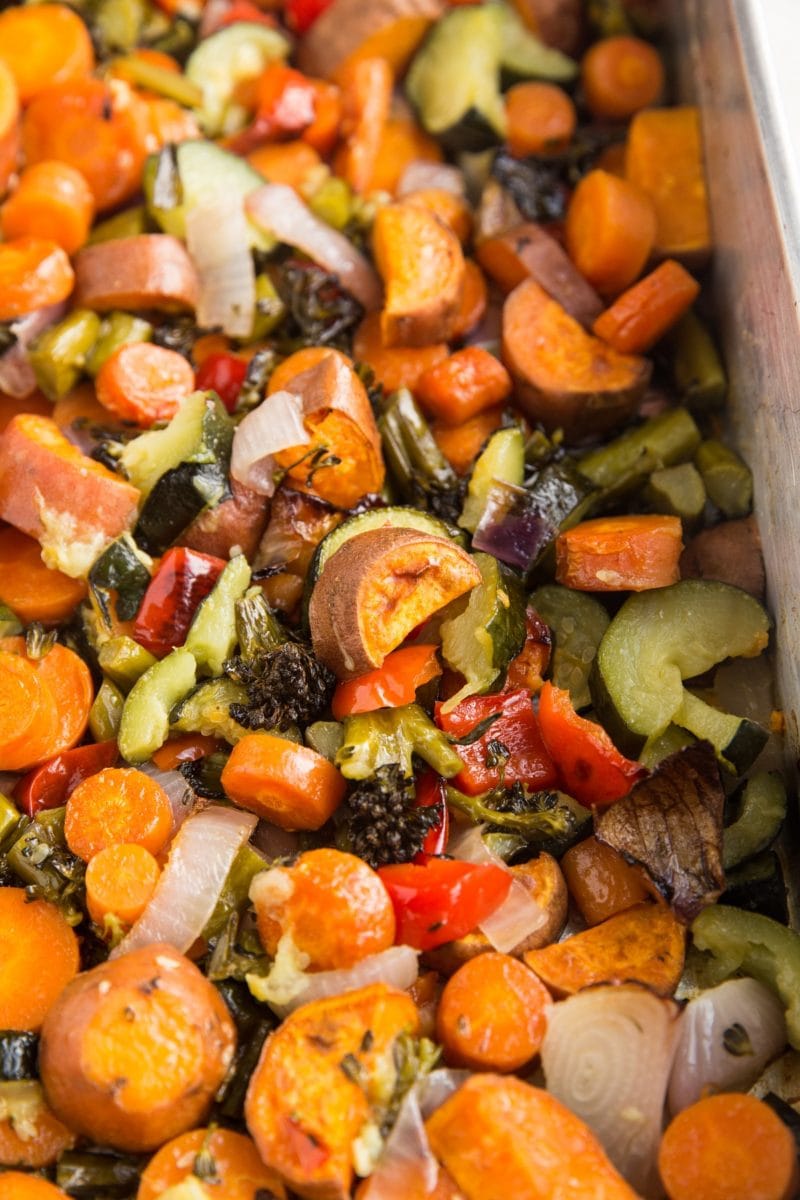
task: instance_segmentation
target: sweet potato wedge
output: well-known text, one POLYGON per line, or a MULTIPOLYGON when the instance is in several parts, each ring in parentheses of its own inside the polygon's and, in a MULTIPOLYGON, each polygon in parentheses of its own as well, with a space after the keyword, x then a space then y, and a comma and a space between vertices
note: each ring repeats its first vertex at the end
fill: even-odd
POLYGON ((529 279, 518 286, 506 299, 503 311, 502 354, 505 364, 515 381, 517 403, 532 420, 541 422, 548 431, 563 429, 566 440, 573 444, 609 431, 632 415, 647 386, 651 372, 651 363, 644 358, 620 354, 584 330, 536 281, 529 279))
POLYGON ((452 542, 414 530, 387 526, 352 536, 328 559, 312 592, 309 609, 309 620, 315 654, 342 679, 352 678, 381 666, 386 655, 398 646, 414 628, 445 605, 481 582, 480 571, 467 553, 452 542))
POLYGON ((716 580, 732 584, 749 592, 758 599, 763 599, 765 592, 765 571, 760 536, 755 518, 751 516, 741 519, 726 521, 700 533, 688 543, 680 559, 680 577, 716 580))
POLYGON ((212 508, 204 510, 186 529, 179 540, 179 544, 227 560, 237 546, 250 561, 254 556, 268 520, 270 506, 268 498, 231 479, 231 497, 212 508))
POLYGON ((620 982, 637 982, 649 987, 658 995, 671 996, 677 986, 683 968, 685 945, 685 929, 665 904, 642 903, 561 942, 527 952, 522 958, 557 997, 568 995, 594 984, 620 982))
POLYGON ((348 1200, 354 1180, 352 1144, 372 1115, 367 1095, 369 1079, 379 1070, 386 1072, 394 1042, 402 1033, 415 1034, 418 1029, 417 1008, 409 995, 380 983, 300 1007, 267 1039, 249 1085, 245 1106, 246 1123, 265 1164, 279 1174, 293 1192, 310 1200, 348 1200))
POLYGON ((481 266, 505 292, 510 292, 526 279, 533 279, 578 322, 587 327, 599 316, 603 307, 600 297, 573 264, 563 247, 549 234, 533 222, 525 222, 496 237, 486 239, 477 247, 476 254, 481 266))
MULTIPOLYGON (((511 950, 510 954, 521 957, 525 952, 552 944, 559 936, 567 917, 568 897, 566 883, 557 861, 544 851, 536 858, 511 868, 513 875, 530 893, 532 897, 548 914, 548 922, 511 950)), ((491 944, 481 932, 475 931, 462 938, 425 953, 425 964, 449 976, 466 962, 479 955, 493 950, 491 944)))
POLYGON ((72 576, 83 575, 106 543, 131 527, 136 517, 139 494, 137 489, 79 451, 48 417, 25 413, 15 416, 0 437, 0 517, 41 542, 45 561, 72 576))
POLYGON ((581 0, 513 0, 513 4, 525 24, 546 44, 573 56, 579 52, 583 44, 585 33, 584 7, 581 0))
POLYGON ((82 248, 74 258, 76 282, 74 301, 76 307, 85 307, 102 312, 117 309, 156 309, 167 312, 193 311, 196 305, 199 289, 199 283, 195 268, 182 242, 171 236, 163 234, 141 234, 130 237, 110 240, 82 248))
POLYGON ((460 242, 452 230, 431 211, 408 201, 391 204, 379 209, 373 228, 373 248, 376 264, 386 286, 386 301, 381 317, 382 339, 386 346, 425 346, 448 339, 454 320, 458 316, 465 275, 465 264, 460 242))
POLYGON ((335 76, 345 64, 350 64, 357 58, 377 56, 387 58, 397 74, 403 69, 430 26, 447 9, 443 0, 336 0, 324 11, 301 41, 298 50, 298 63, 301 70, 312 76, 327 78, 335 76))

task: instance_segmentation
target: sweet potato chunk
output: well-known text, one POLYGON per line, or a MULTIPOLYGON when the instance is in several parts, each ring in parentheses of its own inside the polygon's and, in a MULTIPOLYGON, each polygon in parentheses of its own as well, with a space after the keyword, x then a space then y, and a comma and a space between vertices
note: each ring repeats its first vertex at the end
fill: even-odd
POLYGON ((599 296, 574 265, 563 248, 551 235, 534 223, 526 222, 479 244, 476 253, 479 263, 504 291, 510 292, 527 278, 532 278, 579 323, 588 327, 600 314, 604 305, 599 296))
POLYGON ((157 309, 169 312, 193 310, 198 302, 199 282, 194 265, 182 242, 171 236, 163 234, 142 234, 124 238, 115 239, 84 247, 75 257, 74 265, 76 280, 75 305, 103 312, 115 309, 157 309))
POLYGON ((300 43, 297 60, 302 71, 312 76, 333 77, 346 64, 350 64, 357 58, 379 56, 388 59, 396 71, 402 69, 424 36, 430 24, 443 14, 446 7, 442 0, 337 0, 326 8, 300 43))

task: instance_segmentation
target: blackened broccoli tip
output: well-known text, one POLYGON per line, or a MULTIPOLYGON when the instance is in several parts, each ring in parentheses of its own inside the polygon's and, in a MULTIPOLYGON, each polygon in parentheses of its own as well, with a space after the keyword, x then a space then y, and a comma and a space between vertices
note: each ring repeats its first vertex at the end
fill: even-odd
POLYGON ((334 674, 300 643, 287 642, 248 661, 236 657, 226 665, 226 674, 246 687, 249 703, 230 705, 230 715, 247 729, 285 729, 294 724, 306 725, 319 717, 329 707, 336 681, 334 674))
POLYGON ((378 767, 373 777, 362 782, 352 791, 345 803, 344 823, 346 838, 351 850, 375 869, 385 864, 408 862, 421 851, 428 832, 435 827, 441 817, 438 807, 415 807, 415 793, 412 779, 404 775, 400 764, 393 763, 378 767))

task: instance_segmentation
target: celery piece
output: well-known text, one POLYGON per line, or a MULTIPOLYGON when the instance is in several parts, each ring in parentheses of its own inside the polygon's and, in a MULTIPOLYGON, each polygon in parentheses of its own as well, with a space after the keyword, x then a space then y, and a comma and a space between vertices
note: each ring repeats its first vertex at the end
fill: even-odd
POLYGON ((125 702, 123 694, 111 680, 104 679, 96 695, 90 711, 89 720, 89 727, 93 738, 98 742, 115 739, 118 734, 123 707, 125 702))
POLYGON ((111 638, 100 647, 98 654, 99 665, 103 672, 125 693, 129 692, 138 679, 157 662, 156 657, 128 635, 120 635, 111 638))

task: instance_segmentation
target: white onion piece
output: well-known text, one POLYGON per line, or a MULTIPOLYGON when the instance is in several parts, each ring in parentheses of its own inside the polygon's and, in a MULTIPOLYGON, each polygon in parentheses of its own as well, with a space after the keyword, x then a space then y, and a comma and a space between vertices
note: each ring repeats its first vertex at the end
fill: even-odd
POLYGON ((448 853, 461 860, 478 864, 490 863, 506 871, 512 878, 511 886, 504 902, 478 926, 496 951, 507 954, 548 923, 548 914, 537 902, 525 886, 516 878, 501 858, 490 851, 483 840, 483 826, 473 826, 465 831, 456 833, 448 846, 448 853))
POLYGON ((269 1004, 278 1015, 284 1016, 309 1002, 335 996, 380 982, 401 990, 411 987, 418 977, 418 951, 408 946, 391 946, 384 951, 365 957, 350 968, 309 973, 305 974, 303 982, 294 996, 283 1004, 269 1004))
POLYGON ((140 765, 138 769, 156 781, 165 791, 169 799, 172 811, 173 821, 173 836, 198 805, 198 798, 191 786, 183 775, 178 770, 160 770, 152 761, 140 765))
POLYGON ((321 266, 338 277, 342 285, 370 312, 381 306, 381 288, 378 276, 366 257, 358 251, 346 237, 315 216, 293 188, 284 184, 267 184, 245 197, 245 208, 248 215, 255 223, 285 243, 301 250, 321 266))
POLYGON ((288 391, 277 391, 267 398, 241 421, 234 434, 231 456, 230 474, 234 480, 269 498, 274 492, 275 453, 290 447, 307 444, 311 439, 303 421, 301 401, 288 391))
POLYGON ((730 979, 692 999, 683 1012, 680 1034, 669 1086, 669 1108, 674 1115, 699 1099, 706 1089, 717 1091, 746 1090, 757 1080, 764 1068, 785 1046, 787 1037, 783 1005, 769 989, 752 978, 730 979), (741 1053, 726 1049, 726 1042, 733 1048, 737 1033, 742 1038, 741 1053))
POLYGON ((19 399, 29 396, 37 388, 36 379, 28 358, 27 349, 31 342, 45 329, 59 320, 66 310, 66 301, 43 307, 12 322, 10 328, 17 340, 0 358, 0 391, 19 399))
POLYGON ((154 943, 167 943, 183 954, 201 934, 212 914, 236 855, 255 827, 257 819, 254 815, 237 809, 213 805, 193 815, 185 821, 172 843, 168 860, 152 897, 142 915, 110 956, 116 957, 154 943))
POLYGON ((465 190, 464 174, 455 166, 420 159, 410 162, 401 176, 396 191, 397 197, 403 197, 415 191, 433 188, 447 191, 459 197, 463 197, 465 190))
POLYGON ((197 270, 200 285, 197 306, 197 323, 204 328, 221 328, 224 333, 233 337, 248 337, 252 329, 256 298, 255 271, 249 244, 249 233, 241 201, 230 198, 213 199, 188 211, 186 215, 186 234, 187 248, 197 270))
POLYGON ((553 1006, 540 1055, 548 1090, 590 1126, 616 1167, 637 1191, 648 1196, 657 1190, 656 1159, 661 1136, 666 1091, 679 1029, 678 1008, 672 1001, 661 999, 640 986, 602 986, 582 991, 553 1006))

